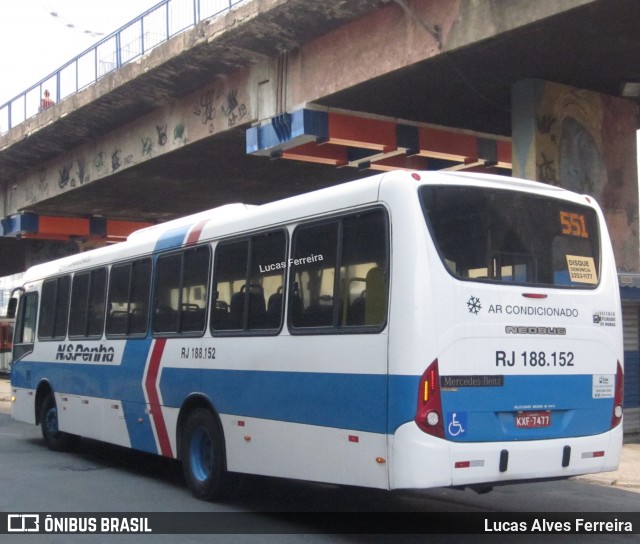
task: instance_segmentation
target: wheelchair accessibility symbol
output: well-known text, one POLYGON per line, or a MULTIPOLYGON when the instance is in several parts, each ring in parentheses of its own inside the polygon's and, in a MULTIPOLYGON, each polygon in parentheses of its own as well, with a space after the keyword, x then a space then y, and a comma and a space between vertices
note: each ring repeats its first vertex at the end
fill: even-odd
POLYGON ((447 417, 448 424, 447 428, 449 436, 454 437, 464 435, 467 429, 467 412, 448 412, 447 417))

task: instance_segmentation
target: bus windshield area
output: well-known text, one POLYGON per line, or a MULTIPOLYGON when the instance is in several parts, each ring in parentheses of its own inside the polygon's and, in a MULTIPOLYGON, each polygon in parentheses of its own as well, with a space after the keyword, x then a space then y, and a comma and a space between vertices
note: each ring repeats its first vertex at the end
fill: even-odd
POLYGON ((450 273, 460 279, 537 286, 551 286, 579 288, 592 288, 599 284, 600 268, 600 239, 596 212, 591 207, 523 192, 464 186, 425 186, 420 188, 420 199, 432 237, 442 259, 450 273))

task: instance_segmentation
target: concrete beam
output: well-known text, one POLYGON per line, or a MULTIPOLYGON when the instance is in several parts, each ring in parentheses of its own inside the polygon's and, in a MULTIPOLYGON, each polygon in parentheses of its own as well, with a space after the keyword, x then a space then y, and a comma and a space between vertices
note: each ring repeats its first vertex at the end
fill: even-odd
POLYGON ((286 64, 287 89, 285 109, 294 109, 345 89, 438 56, 462 49, 530 24, 595 1, 591 0, 541 0, 535 3, 528 0, 487 0, 483 1, 453 0, 387 0, 385 7, 333 30, 293 51, 289 52, 285 60, 286 64), (431 34, 430 27, 438 30, 438 39, 431 34))
POLYGON ((28 172, 10 186, 4 196, 4 208, 6 216, 27 209, 39 201, 60 195, 171 152, 190 144, 256 119, 255 96, 258 82, 264 78, 260 71, 243 69, 226 78, 219 78, 207 86, 181 99, 157 109, 120 127, 47 162, 28 172))

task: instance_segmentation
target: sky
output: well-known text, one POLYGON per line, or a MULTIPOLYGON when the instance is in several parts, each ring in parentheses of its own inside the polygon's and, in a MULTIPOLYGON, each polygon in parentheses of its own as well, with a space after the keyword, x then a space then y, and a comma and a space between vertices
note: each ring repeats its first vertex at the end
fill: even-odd
POLYGON ((59 68, 67 62, 151 7, 158 4, 161 0, 108 0, 104 2, 96 2, 89 0, 0 0, 0 105, 7 102, 59 68))

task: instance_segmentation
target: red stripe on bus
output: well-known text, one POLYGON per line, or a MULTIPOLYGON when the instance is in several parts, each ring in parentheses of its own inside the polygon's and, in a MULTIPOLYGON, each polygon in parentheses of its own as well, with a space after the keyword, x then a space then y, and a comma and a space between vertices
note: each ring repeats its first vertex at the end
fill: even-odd
POLYGON ((155 427, 160 447, 161 454, 167 457, 173 457, 169 437, 160 404, 159 396, 156 384, 163 352, 166 342, 165 337, 155 340, 145 381, 145 387, 149 401, 153 423, 155 427))
POLYGON ((203 229, 207 222, 206 220, 198 223, 192 228, 188 235, 186 240, 185 245, 190 245, 194 244, 198 241, 203 229))

